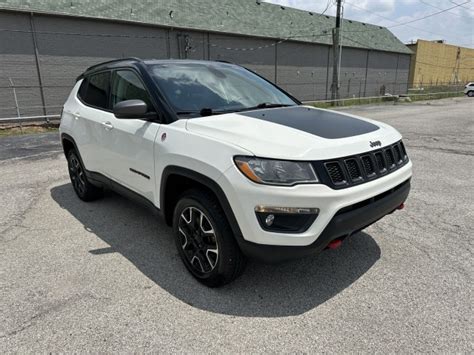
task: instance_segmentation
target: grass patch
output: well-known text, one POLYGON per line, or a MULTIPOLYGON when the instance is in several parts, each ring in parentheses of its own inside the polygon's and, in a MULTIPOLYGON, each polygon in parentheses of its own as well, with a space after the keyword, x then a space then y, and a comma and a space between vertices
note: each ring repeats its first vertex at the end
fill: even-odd
POLYGON ((409 88, 408 91, 408 95, 415 94, 423 94, 453 92, 459 92, 464 90, 464 85, 440 85, 436 86, 425 86, 421 88, 409 88))
POLYGON ((428 95, 422 95, 410 94, 408 95, 413 103, 413 101, 416 101, 433 100, 454 97, 459 97, 464 96, 464 94, 461 90, 461 92, 452 92, 446 93, 448 92, 431 93, 428 95))
POLYGON ((330 108, 336 106, 342 107, 345 106, 363 105, 368 104, 373 104, 389 102, 393 102, 397 100, 397 96, 388 96, 384 97, 368 97, 364 98, 364 97, 359 98, 343 99, 338 102, 338 105, 336 105, 336 102, 325 101, 321 101, 309 103, 309 105, 319 108, 330 108))
POLYGON ((45 127, 47 126, 41 126, 38 125, 34 126, 23 126, 22 130, 19 126, 11 127, 0 127, 0 137, 10 136, 14 136, 26 134, 32 134, 52 132, 56 132, 58 131, 58 127, 51 126, 45 127))

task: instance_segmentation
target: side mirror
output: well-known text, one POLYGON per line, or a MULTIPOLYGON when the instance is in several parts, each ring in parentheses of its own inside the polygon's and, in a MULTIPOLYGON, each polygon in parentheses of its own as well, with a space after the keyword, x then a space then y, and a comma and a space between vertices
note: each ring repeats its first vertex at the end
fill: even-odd
POLYGON ((148 110, 148 106, 143 100, 137 100, 128 100, 117 103, 113 108, 113 112, 116 118, 123 119, 134 119, 145 118, 148 110))

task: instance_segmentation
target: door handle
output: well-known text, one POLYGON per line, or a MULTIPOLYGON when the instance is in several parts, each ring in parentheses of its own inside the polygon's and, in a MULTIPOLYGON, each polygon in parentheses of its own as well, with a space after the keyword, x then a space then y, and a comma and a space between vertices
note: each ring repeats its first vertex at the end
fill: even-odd
POLYGON ((79 112, 76 112, 72 114, 73 116, 76 120, 80 118, 81 116, 79 112))
POLYGON ((108 121, 104 122, 102 122, 102 126, 107 130, 110 130, 114 128, 112 124, 108 121))

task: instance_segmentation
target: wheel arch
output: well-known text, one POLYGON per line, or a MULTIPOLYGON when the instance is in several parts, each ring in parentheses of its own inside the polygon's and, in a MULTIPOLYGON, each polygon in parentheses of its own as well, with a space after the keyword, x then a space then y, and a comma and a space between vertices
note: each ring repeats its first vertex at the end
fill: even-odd
POLYGON ((223 210, 226 217, 234 234, 238 240, 242 238, 242 234, 234 214, 226 196, 219 184, 212 179, 202 174, 190 169, 172 165, 166 167, 163 171, 161 179, 160 190, 160 209, 164 217, 167 224, 171 226, 174 209, 179 198, 186 189, 194 187, 200 187, 209 191, 215 196, 223 210), (179 187, 184 187, 182 191, 175 191, 179 187))
POLYGON ((67 155, 67 152, 71 149, 75 149, 79 154, 77 147, 77 146, 73 138, 69 135, 65 133, 62 133, 61 136, 61 142, 65 155, 67 155))
POLYGON ((87 173, 87 169, 85 165, 77 145, 73 137, 66 133, 62 133, 61 136, 61 142, 66 159, 67 159, 67 155, 70 150, 73 149, 75 150, 80 161, 82 165, 86 170, 87 173))

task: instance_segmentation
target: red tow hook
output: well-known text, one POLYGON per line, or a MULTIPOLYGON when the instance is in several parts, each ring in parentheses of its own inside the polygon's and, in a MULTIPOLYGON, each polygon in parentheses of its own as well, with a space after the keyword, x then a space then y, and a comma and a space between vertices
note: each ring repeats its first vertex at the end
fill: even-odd
POLYGON ((399 210, 401 210, 405 208, 405 204, 404 203, 400 204, 397 208, 399 210))
POLYGON ((339 248, 342 244, 342 240, 338 239, 336 239, 332 241, 327 245, 327 249, 328 248, 333 250, 339 248))

